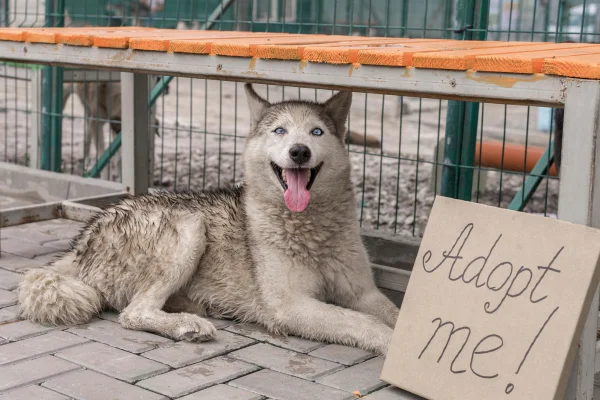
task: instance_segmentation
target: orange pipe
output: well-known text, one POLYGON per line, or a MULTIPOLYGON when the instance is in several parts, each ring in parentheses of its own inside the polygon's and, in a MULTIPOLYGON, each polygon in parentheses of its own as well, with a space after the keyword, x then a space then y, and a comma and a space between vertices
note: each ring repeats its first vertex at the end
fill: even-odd
MULTIPOLYGON (((481 143, 477 141, 475 157, 475 164, 484 167, 499 169, 503 169, 515 172, 523 172, 525 166, 528 173, 531 172, 544 153, 546 149, 540 147, 528 146, 526 153, 524 145, 505 143, 503 153, 503 143, 496 141, 485 141, 481 143), (525 155, 527 156, 525 165, 525 155)), ((550 176, 557 176, 556 169, 553 163, 550 169, 550 176)))

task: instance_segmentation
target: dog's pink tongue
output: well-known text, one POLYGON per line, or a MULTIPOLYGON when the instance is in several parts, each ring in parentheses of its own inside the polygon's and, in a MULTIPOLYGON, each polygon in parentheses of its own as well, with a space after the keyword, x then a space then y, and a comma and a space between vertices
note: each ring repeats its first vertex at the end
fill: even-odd
POLYGON ((308 181, 308 169, 285 169, 288 189, 285 191, 284 198, 288 209, 293 212, 302 212, 307 206, 310 200, 310 192, 306 188, 308 181))

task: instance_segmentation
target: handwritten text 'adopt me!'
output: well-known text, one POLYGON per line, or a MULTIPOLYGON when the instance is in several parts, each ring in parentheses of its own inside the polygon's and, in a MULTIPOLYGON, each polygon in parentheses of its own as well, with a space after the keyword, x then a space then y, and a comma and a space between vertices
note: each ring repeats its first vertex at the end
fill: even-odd
POLYGON ((383 380, 430 399, 476 399, 505 398, 550 399, 562 397, 574 355, 574 341, 578 337, 598 279, 597 266, 600 253, 600 236, 597 230, 545 218, 439 197, 436 201, 414 267, 382 375, 383 380))

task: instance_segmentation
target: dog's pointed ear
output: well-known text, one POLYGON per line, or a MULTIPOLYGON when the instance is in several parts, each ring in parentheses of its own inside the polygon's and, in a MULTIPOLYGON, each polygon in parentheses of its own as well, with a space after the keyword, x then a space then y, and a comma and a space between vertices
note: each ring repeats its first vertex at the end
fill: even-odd
POLYGON ((327 113, 331 116, 335 123, 338 136, 343 140, 344 140, 346 132, 346 121, 350 111, 352 100, 352 92, 341 91, 339 92, 324 103, 324 107, 327 113))
POLYGON ((251 84, 247 83, 245 86, 245 91, 250 111, 251 129, 255 129, 254 128, 260 120, 265 110, 270 106, 269 102, 262 98, 256 93, 251 84))

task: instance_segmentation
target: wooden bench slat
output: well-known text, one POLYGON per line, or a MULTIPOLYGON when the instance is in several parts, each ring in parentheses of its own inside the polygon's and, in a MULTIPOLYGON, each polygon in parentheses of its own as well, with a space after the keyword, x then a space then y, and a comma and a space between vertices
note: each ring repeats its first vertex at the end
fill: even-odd
MULTIPOLYGON (((307 35, 299 41, 295 37, 285 38, 278 38, 270 42, 265 40, 258 42, 251 40, 246 40, 245 43, 237 42, 233 42, 229 43, 225 41, 218 42, 214 44, 210 54, 220 55, 254 57, 258 57, 258 46, 265 46, 280 47, 284 46, 291 47, 296 47, 296 54, 302 59, 306 59, 305 52, 307 48, 324 46, 328 47, 332 46, 337 48, 346 46, 350 47, 355 46, 364 46, 382 44, 382 39, 376 40, 366 37, 356 37, 340 36, 334 37, 330 36, 316 37, 312 35, 307 35)), ((402 43, 403 39, 383 39, 383 42, 390 43, 402 43)))
POLYGON ((546 50, 548 43, 510 42, 503 46, 499 46, 487 48, 480 48, 464 50, 454 50, 414 54, 412 66, 420 68, 445 69, 452 70, 465 70, 473 68, 476 57, 482 55, 498 54, 533 51, 541 49, 546 50))
POLYGON ((422 68, 446 70, 470 70, 490 72, 527 74, 542 73, 577 78, 600 79, 600 44, 565 43, 470 41, 345 36, 341 35, 295 34, 269 32, 212 31, 161 29, 145 27, 68 27, 64 28, 0 28, 0 41, 7 41, 136 50, 143 51, 169 52, 302 61, 335 64, 352 64, 357 69, 360 64, 381 66, 422 68))
MULTIPOLYGON (((225 35, 227 36, 217 34, 213 35, 207 35, 201 39, 191 36, 180 35, 182 36, 164 37, 146 36, 138 38, 131 38, 129 47, 134 50, 157 51, 174 51, 173 42, 188 42, 195 43, 198 48, 207 49, 209 51, 198 51, 197 54, 210 54, 211 44, 220 42, 225 43, 235 43, 238 41, 248 40, 246 32, 241 32, 237 34, 225 35)), ((286 38, 290 34, 280 33, 269 33, 250 40, 252 41, 275 40, 279 38, 286 38)))
POLYGON ((352 46, 336 48, 332 46, 326 48, 322 47, 313 47, 305 49, 304 53, 304 57, 307 61, 339 64, 356 63, 370 65, 405 66, 412 66, 412 56, 417 53, 424 52, 437 52, 443 50, 456 50, 469 49, 483 47, 490 47, 507 46, 504 42, 467 41, 438 40, 436 41, 419 43, 407 42, 395 44, 393 43, 376 46, 352 46))
MULTIPOLYGON (((257 50, 256 57, 268 59, 295 60, 300 60, 304 59, 304 50, 308 47, 332 46, 334 44, 324 43, 319 44, 301 45, 258 45, 257 50)), ((380 46, 387 43, 404 44, 410 44, 414 45, 423 43, 436 42, 440 41, 437 39, 429 39, 381 38, 364 38, 369 39, 359 43, 366 48, 378 45, 380 46)), ((348 42, 347 39, 336 44, 340 46, 356 46, 356 42, 348 42)))
POLYGON ((600 46, 591 45, 574 48, 567 48, 563 49, 549 48, 544 51, 537 51, 521 53, 512 53, 499 55, 477 56, 474 64, 473 69, 479 71, 493 72, 530 73, 541 73, 543 60, 549 58, 559 58, 600 53, 600 46))
POLYGON ((575 56, 551 59, 549 58, 542 61, 542 73, 552 75, 556 75, 575 78, 592 79, 600 79, 600 54, 594 54, 596 55, 575 56))
MULTIPOLYGON (((246 37, 255 34, 250 32, 232 31, 184 31, 168 29, 156 30, 149 32, 111 33, 100 35, 96 35, 94 39, 94 46, 106 48, 129 48, 132 41, 136 39, 143 39, 145 38, 159 40, 157 39, 172 40, 186 38, 196 38, 200 40, 207 37, 216 38, 246 37)), ((157 42, 147 46, 152 49, 159 49, 153 51, 167 51, 168 49, 163 42, 157 42)), ((257 37, 268 36, 272 36, 274 33, 261 33, 256 34, 257 37)), ((279 36, 288 34, 279 32, 279 36)), ((141 42, 137 42, 137 46, 141 46, 141 42)))

